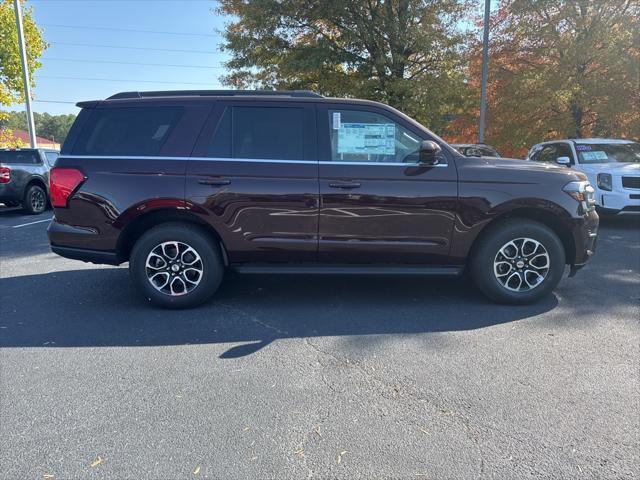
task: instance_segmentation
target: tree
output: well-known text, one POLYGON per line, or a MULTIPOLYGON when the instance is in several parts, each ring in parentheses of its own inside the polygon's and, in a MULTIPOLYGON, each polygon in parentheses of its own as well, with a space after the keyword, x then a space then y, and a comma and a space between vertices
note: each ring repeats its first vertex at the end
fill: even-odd
MULTIPOLYGON (((492 19, 492 35, 490 47, 490 63, 487 142, 494 144, 505 152, 522 154, 533 144, 546 139, 594 136, 608 136, 630 138, 640 138, 640 2, 636 0, 503 0, 492 19)), ((467 140, 470 133, 474 135, 478 116, 476 110, 457 122, 458 140, 467 140)), ((470 88, 477 89, 480 72, 480 45, 475 45, 470 66, 470 88)))
MULTIPOLYGON (((15 103, 24 101, 24 92, 21 65, 15 19, 15 13, 13 9, 11 0, 0 0, 0 106, 8 106, 15 103)), ((38 59, 47 46, 42 37, 42 32, 33 21, 31 8, 23 9, 23 24, 26 47, 28 68, 31 74, 41 66, 38 59)), ((30 81, 34 86, 33 75, 30 75, 30 81)), ((4 113, 0 111, 0 118, 4 113)))
MULTIPOLYGON (((36 113, 34 115, 34 122, 38 136, 49 139, 61 144, 63 143, 75 118, 74 114, 53 115, 46 113, 36 113)), ((12 111, 7 113, 5 119, 0 119, 0 128, 27 130, 27 121, 25 112, 12 111)))
POLYGON ((224 50, 230 52, 231 57, 226 66, 232 71, 222 81, 237 88, 292 89, 310 89, 326 95, 368 98, 382 101, 402 110, 434 128, 445 125, 447 114, 461 111, 465 105, 467 89, 464 84, 462 47, 466 38, 459 22, 466 2, 459 0, 270 0, 220 0, 219 13, 233 16, 234 21, 226 25, 224 50))

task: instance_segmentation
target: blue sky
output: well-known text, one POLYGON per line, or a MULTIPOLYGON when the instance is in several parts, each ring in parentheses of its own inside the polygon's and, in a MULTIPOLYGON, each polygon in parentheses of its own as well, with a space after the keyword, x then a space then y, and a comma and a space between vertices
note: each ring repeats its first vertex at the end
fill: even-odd
MULTIPOLYGON (((34 102, 34 110, 38 112, 61 113, 78 113, 74 103, 78 101, 105 98, 118 91, 137 90, 222 88, 218 78, 225 72, 221 65, 227 57, 218 50, 222 40, 217 30, 222 30, 227 19, 213 13, 216 3, 210 0, 27 0, 26 6, 32 7, 35 20, 44 30, 44 38, 51 45, 42 56, 42 66, 36 73, 36 87, 33 93, 36 100, 58 101, 71 103, 56 103, 34 102), (103 45, 140 48, 107 48, 94 45, 103 45), (127 30, 159 31, 164 33, 131 32, 127 30)), ((22 105, 13 105, 10 110, 23 110, 22 105)))

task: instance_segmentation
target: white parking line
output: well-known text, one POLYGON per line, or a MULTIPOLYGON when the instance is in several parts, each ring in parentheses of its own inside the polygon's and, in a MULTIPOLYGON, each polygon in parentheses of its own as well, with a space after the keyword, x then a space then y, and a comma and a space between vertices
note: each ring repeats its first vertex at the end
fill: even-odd
POLYGON ((35 224, 51 221, 52 217, 50 218, 36 221, 18 225, 13 226, 13 228, 19 228, 35 224))

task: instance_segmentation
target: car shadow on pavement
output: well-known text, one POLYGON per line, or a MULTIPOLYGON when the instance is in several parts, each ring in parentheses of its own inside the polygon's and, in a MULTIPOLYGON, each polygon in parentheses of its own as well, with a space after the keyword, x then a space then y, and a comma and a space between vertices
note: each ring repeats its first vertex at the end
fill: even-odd
POLYGON ((250 354, 279 339, 323 336, 394 335, 472 330, 533 317, 553 309, 557 304, 556 296, 551 295, 536 304, 528 306, 506 306, 494 304, 482 297, 466 279, 441 279, 414 277, 252 276, 228 275, 216 296, 206 304, 192 310, 162 310, 149 305, 134 292, 125 268, 101 268, 12 277, 0 280, 0 348, 43 347, 150 346, 223 343, 241 343, 222 354, 220 358, 234 358, 250 354))

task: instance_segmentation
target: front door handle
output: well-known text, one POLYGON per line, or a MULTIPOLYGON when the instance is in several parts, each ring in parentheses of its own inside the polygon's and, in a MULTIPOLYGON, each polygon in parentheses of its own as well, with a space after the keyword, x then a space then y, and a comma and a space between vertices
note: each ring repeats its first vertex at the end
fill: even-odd
POLYGON ((203 185, 218 186, 223 186, 231 184, 231 181, 227 179, 213 178, 200 178, 202 179, 198 179, 198 183, 203 185))
POLYGON ((329 187, 333 188, 346 189, 353 189, 358 188, 362 185, 358 182, 331 182, 330 184, 329 182, 329 187))

